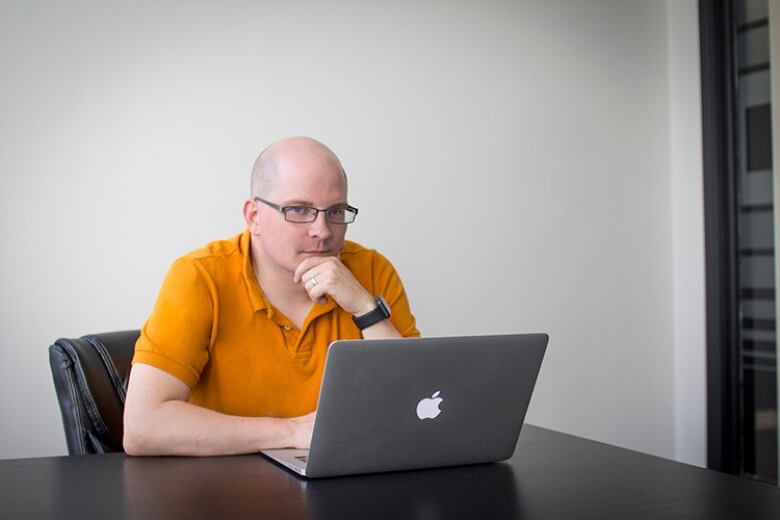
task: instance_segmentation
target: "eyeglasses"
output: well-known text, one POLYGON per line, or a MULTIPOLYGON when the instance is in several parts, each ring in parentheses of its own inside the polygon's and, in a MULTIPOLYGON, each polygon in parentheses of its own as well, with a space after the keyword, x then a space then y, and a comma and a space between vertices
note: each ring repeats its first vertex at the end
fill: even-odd
POLYGON ((324 209, 320 209, 308 206, 297 205, 295 206, 281 206, 258 197, 254 197, 254 200, 261 202, 278 211, 283 214, 286 221, 294 223, 310 223, 316 220, 320 212, 324 212, 328 223, 335 224, 349 224, 355 221, 359 209, 348 205, 339 205, 324 209))

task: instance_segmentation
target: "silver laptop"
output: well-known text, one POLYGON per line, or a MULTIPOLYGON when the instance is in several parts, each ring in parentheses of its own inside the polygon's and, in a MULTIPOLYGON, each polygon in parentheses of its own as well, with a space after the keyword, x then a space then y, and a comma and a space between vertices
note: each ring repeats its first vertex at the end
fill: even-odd
POLYGON ((328 349, 310 450, 288 449, 263 450, 266 456, 305 477, 320 477, 471 464, 504 460, 513 455, 548 341, 546 333, 465 337, 335 341, 328 349))

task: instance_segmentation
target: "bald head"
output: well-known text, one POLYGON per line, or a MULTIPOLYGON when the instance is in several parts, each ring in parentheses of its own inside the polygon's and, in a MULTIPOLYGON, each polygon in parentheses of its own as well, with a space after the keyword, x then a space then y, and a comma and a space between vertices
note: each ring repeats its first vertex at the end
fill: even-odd
POLYGON ((335 153, 323 144, 314 139, 306 137, 290 137, 278 141, 272 144, 260 153, 255 162, 252 170, 250 187, 252 196, 263 196, 268 194, 274 187, 285 170, 296 167, 300 168, 325 169, 334 168, 340 173, 344 183, 344 189, 346 193, 347 179, 344 169, 335 153))

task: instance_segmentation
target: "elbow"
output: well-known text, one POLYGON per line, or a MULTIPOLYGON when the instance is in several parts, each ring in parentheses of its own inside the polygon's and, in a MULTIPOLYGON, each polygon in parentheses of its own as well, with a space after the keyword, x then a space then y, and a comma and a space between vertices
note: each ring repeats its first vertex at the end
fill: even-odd
POLYGON ((126 412, 124 416, 123 447, 125 454, 132 456, 140 456, 159 455, 155 451, 152 440, 149 435, 149 429, 144 425, 144 421, 140 421, 134 414, 130 414, 126 412))
POLYGON ((140 456, 143 454, 134 441, 129 441, 127 435, 123 439, 123 449, 126 455, 131 456, 140 456))
POLYGON ((148 454, 144 447, 144 443, 141 436, 138 433, 136 427, 131 425, 127 420, 125 420, 123 436, 122 442, 124 451, 127 455, 134 456, 142 456, 148 454))
POLYGON ((130 456, 141 456, 149 454, 144 450, 144 444, 139 441, 136 436, 130 435, 126 429, 123 436, 123 448, 125 453, 130 456))

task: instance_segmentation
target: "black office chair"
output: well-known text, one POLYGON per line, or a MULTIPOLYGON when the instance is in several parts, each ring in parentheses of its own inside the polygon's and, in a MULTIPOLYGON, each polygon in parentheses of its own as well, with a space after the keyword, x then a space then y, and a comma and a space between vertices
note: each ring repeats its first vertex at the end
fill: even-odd
POLYGON ((70 455, 98 454, 123 451, 123 415, 127 385, 135 343, 139 335, 138 329, 89 335, 76 339, 59 339, 48 348, 52 374, 61 412, 68 449, 70 455))

